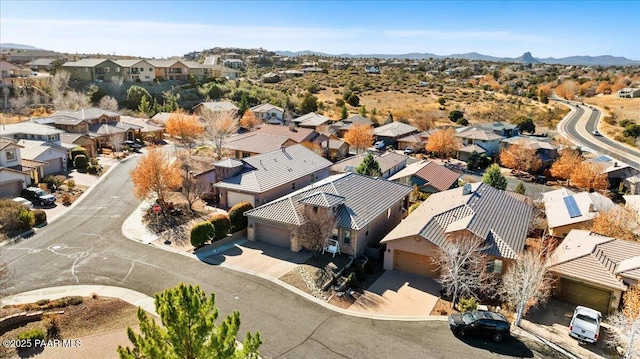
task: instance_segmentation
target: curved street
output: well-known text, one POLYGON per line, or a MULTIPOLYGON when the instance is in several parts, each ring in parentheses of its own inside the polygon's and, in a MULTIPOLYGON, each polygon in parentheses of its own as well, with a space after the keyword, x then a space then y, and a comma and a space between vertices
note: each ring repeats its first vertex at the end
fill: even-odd
POLYGON ((560 133, 565 135, 573 142, 578 145, 587 147, 601 154, 607 155, 613 158, 624 162, 636 168, 640 168, 640 151, 636 150, 602 135, 603 136, 595 136, 592 134, 597 128, 602 112, 595 107, 569 101, 557 99, 552 100, 571 108, 571 112, 557 125, 560 133))
POLYGON ((30 238, 2 247, 3 257, 13 272, 12 279, 4 289, 4 296, 46 287, 80 284, 105 285, 128 288, 150 295, 176 285, 180 282, 199 284, 206 292, 216 292, 216 301, 222 315, 238 309, 242 317, 241 333, 259 331, 264 339, 260 354, 265 358, 490 358, 510 357, 548 358, 553 351, 530 339, 510 339, 503 343, 496 344, 482 339, 459 339, 453 336, 444 321, 388 321, 359 318, 341 314, 318 305, 270 281, 224 268, 203 263, 194 259, 126 239, 121 232, 123 222, 139 203, 133 196, 129 173, 136 163, 137 156, 125 161, 117 166, 78 203, 59 219, 39 230, 30 238))

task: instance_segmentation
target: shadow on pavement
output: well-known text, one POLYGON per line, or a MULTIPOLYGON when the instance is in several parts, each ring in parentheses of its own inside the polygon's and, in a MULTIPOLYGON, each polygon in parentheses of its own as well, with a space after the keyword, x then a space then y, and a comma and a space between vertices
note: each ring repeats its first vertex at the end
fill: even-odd
POLYGON ((476 337, 456 337, 462 342, 470 346, 488 351, 496 354, 521 358, 534 358, 534 353, 525 344, 515 337, 510 337, 506 338, 501 342, 495 342, 490 339, 492 338, 476 337))

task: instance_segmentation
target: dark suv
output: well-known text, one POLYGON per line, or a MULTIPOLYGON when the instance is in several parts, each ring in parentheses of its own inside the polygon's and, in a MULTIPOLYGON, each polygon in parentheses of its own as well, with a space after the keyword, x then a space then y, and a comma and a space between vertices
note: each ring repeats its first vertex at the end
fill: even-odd
POLYGON ((50 205, 54 204, 55 200, 55 196, 37 187, 28 187, 22 191, 22 197, 23 197, 33 202, 42 205, 40 206, 50 205))
POLYGON ((477 310, 465 313, 458 313, 450 315, 448 320, 450 328, 455 335, 462 337, 469 335, 486 336, 492 337, 493 340, 497 342, 501 341, 510 334, 510 323, 502 314, 488 311, 477 310))

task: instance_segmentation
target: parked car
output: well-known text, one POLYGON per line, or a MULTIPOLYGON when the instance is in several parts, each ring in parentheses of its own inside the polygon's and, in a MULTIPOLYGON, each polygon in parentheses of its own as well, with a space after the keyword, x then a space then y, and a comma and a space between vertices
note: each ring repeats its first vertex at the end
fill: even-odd
POLYGON ((569 335, 581 341, 592 343, 596 343, 598 339, 602 317, 600 312, 593 309, 581 306, 577 306, 575 310, 569 327, 570 329, 569 335))
POLYGON ((138 143, 140 142, 129 140, 128 140, 123 143, 123 146, 127 146, 128 147, 133 151, 135 152, 139 152, 140 148, 142 148, 142 144, 138 143))
POLYGON ((538 175, 535 180, 537 183, 541 184, 545 184, 547 183, 547 179, 546 176, 542 175, 538 175))
POLYGON ((374 148, 378 150, 384 150, 386 146, 385 142, 383 141, 378 141, 374 143, 374 148))
POLYGON ((403 153, 406 155, 409 155, 414 153, 414 150, 412 148, 408 147, 406 148, 405 148, 403 153))
POLYGON ((597 130, 595 130, 591 133, 595 136, 602 136, 600 132, 597 130))
POLYGON ((11 200, 14 202, 19 203, 25 206, 30 209, 33 209, 33 203, 25 198, 21 197, 16 197, 11 200))
POLYGON ((23 197, 31 201, 39 204, 42 206, 55 204, 55 196, 37 187, 28 187, 22 191, 22 197, 23 197))
POLYGON ((455 335, 462 337, 469 335, 480 336, 490 336, 494 341, 499 342, 503 340, 505 336, 510 336, 510 323, 503 315, 499 313, 481 310, 477 310, 464 313, 456 313, 450 315, 448 321, 450 328, 455 335))

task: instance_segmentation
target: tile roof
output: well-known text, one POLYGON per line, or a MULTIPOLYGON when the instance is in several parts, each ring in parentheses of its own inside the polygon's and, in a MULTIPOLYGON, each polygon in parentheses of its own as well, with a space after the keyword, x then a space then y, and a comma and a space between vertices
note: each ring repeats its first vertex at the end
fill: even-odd
POLYGON ((63 143, 67 143, 72 144, 80 138, 85 136, 85 135, 78 133, 65 133, 60 135, 60 141, 63 143))
POLYGON ((214 163, 213 165, 217 167, 221 167, 232 168, 240 166, 244 164, 243 162, 235 159, 229 158, 228 158, 214 163))
MULTIPOLYGON (((383 174, 393 168, 404 163, 405 165, 409 157, 404 155, 393 152, 386 152, 382 155, 375 153, 373 155, 374 159, 377 161, 383 174)), ((359 166, 367 155, 367 152, 365 152, 337 162, 331 167, 331 171, 335 173, 355 172, 355 168, 359 166)))
POLYGON ((234 190, 241 190, 245 192, 262 193, 282 185, 329 167, 332 163, 301 145, 295 145, 288 147, 246 158, 242 160, 245 164, 245 169, 241 174, 219 182, 215 184, 216 187, 234 190))
POLYGON ((620 240, 585 230, 579 230, 573 229, 566 237, 550 258, 549 270, 556 274, 577 279, 613 289, 626 290, 625 285, 618 276, 640 279, 640 243, 620 240))
POLYGON ((0 126, 0 136, 4 136, 18 134, 23 134, 44 135, 42 136, 57 134, 62 134, 66 132, 56 128, 52 126, 27 121, 25 122, 16 123, 12 124, 8 124, 0 126))
POLYGON ((298 143, 306 141, 312 141, 318 134, 314 129, 295 127, 290 129, 288 126, 272 125, 265 124, 260 126, 253 132, 258 133, 280 136, 285 136, 293 140, 298 143))
POLYGON ((78 61, 72 62, 67 62, 62 65, 64 67, 94 67, 106 61, 112 61, 107 59, 88 58, 86 59, 82 59, 78 61))
POLYGON ((52 64, 57 59, 49 58, 40 58, 27 63, 25 64, 28 66, 48 66, 52 64))
POLYGON ((486 152, 485 149, 480 146, 476 144, 472 144, 459 148, 458 151, 460 152, 473 153, 474 151, 478 153, 479 154, 485 153, 486 152))
POLYGON ((549 150, 557 150, 559 147, 552 144, 546 141, 537 138, 525 136, 515 136, 508 138, 504 139, 500 142, 512 144, 519 144, 523 145, 527 148, 536 150, 540 149, 549 150))
POLYGON ((400 138, 396 141, 403 142, 419 143, 423 142, 427 141, 427 140, 429 136, 429 132, 422 132, 418 133, 412 134, 400 138))
POLYGON ((554 228, 576 223, 588 221, 596 217, 598 211, 614 208, 615 204, 608 198, 596 192, 591 193, 587 192, 576 193, 566 188, 555 190, 542 193, 545 206, 545 211, 549 228, 554 228), (565 202, 565 198, 573 198, 576 204, 579 215, 572 215, 571 210, 565 202))
POLYGON ((374 128, 373 132, 374 136, 377 136, 394 138, 406 135, 413 132, 417 132, 419 130, 415 127, 401 122, 394 122, 375 128, 374 128))
POLYGON ((329 141, 329 149, 338 149, 343 146, 346 142, 340 139, 330 138, 329 141))
POLYGON ((143 62, 146 64, 145 67, 148 67, 149 65, 154 66, 150 64, 150 63, 143 59, 130 59, 132 60, 126 59, 128 60, 114 60, 115 63, 122 67, 127 68, 131 67, 138 64, 138 63, 143 62))
POLYGON ((156 114, 150 119, 155 123, 160 125, 164 125, 169 118, 171 117, 172 113, 166 112, 160 112, 156 114))
POLYGON ((330 208, 344 203, 345 197, 331 193, 323 192, 316 192, 300 199, 299 200, 300 203, 307 204, 314 206, 330 208))
POLYGON ((56 111, 49 117, 55 120, 59 117, 65 117, 80 120, 86 119, 87 120, 97 119, 104 115, 114 118, 121 116, 119 113, 109 111, 97 108, 88 108, 77 111, 56 111))
POLYGON ((329 177, 281 198, 246 212, 246 216, 289 224, 299 225, 304 202, 310 202, 310 204, 339 205, 337 212, 337 225, 342 228, 349 228, 358 230, 363 228, 381 214, 386 212, 390 207, 408 195, 411 191, 411 187, 397 183, 352 173, 334 175, 329 177), (362 193, 376 193, 376 196, 363 196, 362 193), (326 202, 321 198, 327 198, 326 202), (341 206, 339 200, 343 201, 341 206))
POLYGON ((54 150, 63 154, 67 154, 69 152, 63 147, 52 144, 48 142, 35 140, 28 140, 22 139, 17 142, 22 147, 20 151, 22 158, 32 160, 36 158, 46 151, 54 150))
POLYGON ((120 116, 120 122, 124 125, 130 125, 138 127, 143 133, 161 131, 163 131, 163 127, 157 126, 151 123, 146 119, 127 116, 120 116))
POLYGON ((269 103, 264 103, 250 108, 251 111, 256 112, 264 112, 272 110, 276 110, 281 112, 285 111, 281 108, 276 106, 269 103))
POLYGON ((296 123, 300 126, 309 126, 314 127, 322 125, 330 121, 330 118, 318 114, 314 112, 312 112, 296 118, 291 121, 296 123))
POLYGON ((394 181, 411 176, 416 176, 424 180, 430 185, 440 191, 443 191, 448 189, 457 181, 460 176, 459 174, 435 162, 426 160, 422 160, 408 165, 403 169, 387 180, 394 181))
POLYGON ((213 112, 236 111, 238 110, 238 107, 234 104, 229 101, 220 101, 216 102, 202 102, 195 107, 202 106, 213 112))
POLYGON ((523 251, 530 219, 533 213, 532 207, 504 192, 483 183, 475 183, 470 185, 471 193, 464 194, 464 187, 449 190, 433 194, 385 237, 381 242, 387 242, 412 236, 419 235, 437 246, 442 246, 448 243, 447 233, 462 230, 478 238, 483 239, 488 246, 486 253, 497 257, 514 258, 523 251))

